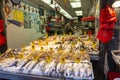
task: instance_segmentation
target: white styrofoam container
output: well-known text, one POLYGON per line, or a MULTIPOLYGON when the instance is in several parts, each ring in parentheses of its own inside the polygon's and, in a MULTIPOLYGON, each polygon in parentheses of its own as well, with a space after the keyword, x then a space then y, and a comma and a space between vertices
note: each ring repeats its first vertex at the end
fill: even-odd
POLYGON ((113 50, 111 51, 112 55, 113 59, 114 59, 115 63, 120 65, 120 56, 117 56, 113 53, 118 52, 120 52, 120 50, 113 50))

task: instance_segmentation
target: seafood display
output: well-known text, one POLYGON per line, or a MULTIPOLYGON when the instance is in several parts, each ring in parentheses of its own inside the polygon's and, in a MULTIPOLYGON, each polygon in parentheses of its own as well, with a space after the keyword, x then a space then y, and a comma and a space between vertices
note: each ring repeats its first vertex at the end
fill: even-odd
POLYGON ((61 77, 79 79, 94 79, 93 71, 91 62, 90 61, 90 57, 89 53, 92 52, 96 52, 98 51, 95 44, 92 40, 92 38, 87 40, 81 41, 81 39, 82 38, 71 35, 73 36, 52 36, 45 39, 39 40, 32 42, 31 42, 29 46, 24 46, 20 49, 15 49, 13 50, 11 49, 7 51, 2 55, 0 57, 0 70, 3 71, 13 73, 27 74, 39 76, 52 77, 61 77))

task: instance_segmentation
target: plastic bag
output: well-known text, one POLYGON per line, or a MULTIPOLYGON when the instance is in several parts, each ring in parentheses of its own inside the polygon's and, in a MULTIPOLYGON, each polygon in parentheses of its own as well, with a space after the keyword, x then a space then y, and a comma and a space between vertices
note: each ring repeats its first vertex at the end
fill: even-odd
POLYGON ((100 29, 98 32, 97 37, 102 43, 106 43, 110 41, 112 38, 113 34, 113 30, 106 30, 100 29))
POLYGON ((4 31, 4 21, 2 20, 0 20, 0 33, 4 31))
POLYGON ((106 7, 100 11, 100 22, 101 24, 105 23, 109 23, 114 22, 112 23, 116 22, 117 18, 116 20, 116 15, 115 10, 108 5, 106 7))
POLYGON ((6 39, 0 32, 0 45, 1 47, 4 43, 5 45, 6 39))

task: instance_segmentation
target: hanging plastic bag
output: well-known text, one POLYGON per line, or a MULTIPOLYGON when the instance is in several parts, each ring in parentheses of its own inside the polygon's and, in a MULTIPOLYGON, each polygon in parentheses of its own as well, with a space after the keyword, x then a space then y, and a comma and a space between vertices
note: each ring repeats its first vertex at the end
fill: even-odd
POLYGON ((2 20, 0 20, 0 32, 1 34, 4 30, 4 21, 2 20))
POLYGON ((101 29, 98 31, 97 38, 103 43, 107 43, 112 39, 113 35, 113 30, 105 30, 101 29))
POLYGON ((110 29, 114 29, 115 23, 108 23, 104 24, 100 24, 100 29, 106 29, 106 30, 110 29))
POLYGON ((100 22, 101 24, 106 23, 108 23, 111 22, 109 23, 114 22, 112 23, 116 22, 117 18, 116 20, 116 14, 114 9, 108 5, 106 7, 100 11, 100 22))
POLYGON ((6 39, 0 32, 0 45, 1 47, 4 43, 5 45, 6 39))

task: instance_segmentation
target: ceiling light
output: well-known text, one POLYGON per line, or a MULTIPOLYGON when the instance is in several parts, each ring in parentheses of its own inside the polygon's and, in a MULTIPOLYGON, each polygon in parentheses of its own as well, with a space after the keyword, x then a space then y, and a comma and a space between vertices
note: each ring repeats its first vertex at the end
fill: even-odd
POLYGON ((63 8, 59 5, 53 0, 54 1, 52 2, 56 4, 51 4, 51 0, 41 0, 52 8, 55 9, 55 5, 56 6, 60 8, 60 13, 62 14, 66 17, 70 19, 72 18, 70 14, 63 9, 61 9, 63 8))
POLYGON ((75 14, 78 16, 82 16, 84 14, 77 13, 79 14, 75 14))
POLYGON ((75 13, 82 13, 82 11, 75 11, 75 13))
POLYGON ((43 2, 47 4, 51 4, 51 0, 42 0, 43 2))
POLYGON ((83 15, 82 11, 75 11, 76 15, 79 16, 83 15))
POLYGON ((76 8, 81 7, 81 2, 72 2, 70 3, 72 7, 72 8, 76 8))
POLYGON ((120 7, 120 0, 116 0, 112 5, 112 7, 120 7))

